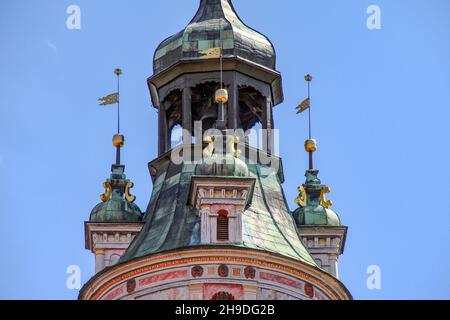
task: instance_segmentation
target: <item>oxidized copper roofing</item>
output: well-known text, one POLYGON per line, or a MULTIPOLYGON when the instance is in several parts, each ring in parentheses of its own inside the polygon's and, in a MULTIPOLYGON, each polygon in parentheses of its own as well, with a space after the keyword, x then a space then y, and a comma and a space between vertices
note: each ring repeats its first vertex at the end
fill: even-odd
POLYGON ((232 56, 242 58, 258 64, 273 70, 275 70, 275 53, 274 48, 269 39, 262 34, 245 25, 236 13, 230 0, 201 0, 200 6, 195 16, 185 29, 163 41, 156 50, 154 57, 154 73, 157 74, 168 68, 183 59, 197 59, 202 56, 200 52, 209 49, 219 47, 223 49, 224 56, 228 57, 232 56))
MULTIPOLYGON (((175 165, 168 158, 160 164, 154 184, 152 195, 145 218, 145 226, 122 258, 122 262, 147 255, 174 249, 200 245, 200 219, 197 211, 187 205, 190 186, 192 176, 195 175, 196 165, 192 164, 175 165)), ((295 223, 286 203, 280 180, 276 172, 259 164, 248 164, 249 176, 256 179, 255 187, 251 205, 244 211, 242 220, 243 230, 243 243, 232 245, 263 250, 278 253, 314 265, 314 261, 301 242, 297 233, 295 223)))

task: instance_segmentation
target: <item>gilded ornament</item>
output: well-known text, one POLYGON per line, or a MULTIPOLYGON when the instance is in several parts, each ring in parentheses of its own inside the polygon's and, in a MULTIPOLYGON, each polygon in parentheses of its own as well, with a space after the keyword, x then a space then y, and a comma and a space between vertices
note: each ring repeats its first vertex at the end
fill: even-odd
POLYGON ((211 136, 207 136, 204 138, 204 142, 208 144, 204 149, 203 152, 203 157, 206 158, 207 158, 211 157, 214 153, 215 149, 214 145, 214 141, 211 136))
POLYGON ((109 182, 106 182, 102 184, 105 189, 105 193, 100 196, 101 200, 104 202, 108 201, 110 198, 112 194, 112 188, 109 182))
POLYGON ((218 89, 215 94, 215 101, 218 103, 226 103, 228 100, 228 91, 225 89, 218 89))
POLYGON ((328 187, 324 187, 321 192, 321 198, 320 200, 322 205, 326 207, 326 208, 330 208, 332 205, 332 201, 326 199, 326 194, 330 193, 331 191, 332 190, 328 187))
POLYGON ((126 184, 125 189, 125 197, 128 202, 132 203, 136 200, 136 196, 131 194, 130 191, 130 189, 134 187, 134 183, 130 181, 126 184))
POLYGON ((317 144, 316 140, 312 139, 309 139, 305 141, 305 150, 308 152, 315 152, 317 149, 317 144))
POLYGON ((302 186, 298 188, 299 195, 295 200, 296 203, 300 206, 305 207, 306 205, 307 200, 307 196, 305 188, 302 186))
POLYGON ((124 136, 120 134, 115 134, 117 135, 114 135, 113 139, 113 143, 114 147, 123 147, 125 142, 125 138, 124 136))

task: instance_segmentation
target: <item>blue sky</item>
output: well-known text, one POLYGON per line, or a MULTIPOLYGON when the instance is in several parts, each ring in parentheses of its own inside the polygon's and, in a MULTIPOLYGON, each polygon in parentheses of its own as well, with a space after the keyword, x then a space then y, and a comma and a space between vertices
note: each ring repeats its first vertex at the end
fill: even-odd
MULTIPOLYGON (((293 210, 297 186, 303 182, 308 159, 302 148, 307 132, 306 116, 295 116, 293 109, 305 96, 304 74, 313 73, 313 134, 320 144, 315 159, 322 181, 331 187, 334 207, 349 230, 345 252, 340 261, 341 278, 356 299, 450 299, 450 211, 449 207, 450 155, 450 2, 446 0, 395 0, 299 1, 235 0, 234 5, 245 22, 270 37, 277 50, 277 67, 283 74, 285 102, 275 108, 275 125, 280 128, 280 148, 286 179, 284 188, 293 210), (382 30, 368 30, 366 9, 372 3, 381 7, 382 30), (368 290, 366 268, 377 264, 381 269, 381 290, 368 290)), ((66 289, 67 265, 80 265, 84 284, 94 273, 93 255, 85 249, 83 224, 103 191, 101 184, 107 178, 114 155, 111 139, 115 126, 115 109, 97 107, 97 98, 115 90, 114 69, 118 65, 125 71, 122 78, 123 132, 128 139, 123 154, 127 174, 134 182, 138 206, 146 208, 152 186, 146 165, 157 153, 157 115, 152 106, 145 79, 152 74, 152 55, 159 42, 183 28, 195 13, 199 0, 143 1, 101 0, 92 1, 6 0, 0 2, 0 93, 0 194, 0 240, 1 246, 0 299, 75 299, 78 291, 66 289), (67 7, 72 4, 81 7, 81 30, 66 29, 67 7)))

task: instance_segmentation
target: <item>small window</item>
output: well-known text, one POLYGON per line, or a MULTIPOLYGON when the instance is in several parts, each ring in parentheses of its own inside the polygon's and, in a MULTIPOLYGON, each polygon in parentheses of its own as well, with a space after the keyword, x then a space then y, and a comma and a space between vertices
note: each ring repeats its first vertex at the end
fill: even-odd
POLYGON ((217 240, 220 241, 228 241, 229 239, 229 225, 228 221, 229 221, 228 217, 228 213, 225 211, 220 211, 217 220, 217 240))

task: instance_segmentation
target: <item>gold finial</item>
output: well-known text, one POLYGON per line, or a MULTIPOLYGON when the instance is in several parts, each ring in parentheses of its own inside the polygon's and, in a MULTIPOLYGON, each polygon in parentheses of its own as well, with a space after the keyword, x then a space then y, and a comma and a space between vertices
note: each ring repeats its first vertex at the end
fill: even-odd
POLYGON ((122 74, 122 70, 120 68, 116 68, 114 72, 116 74, 114 75, 120 76, 122 74))
POLYGON ((113 137, 113 144, 117 149, 117 147, 122 148, 124 145, 125 141, 125 137, 123 135, 119 134, 115 134, 113 137))
POLYGON ((215 101, 218 103, 226 103, 228 100, 228 91, 225 89, 218 89, 215 94, 215 101))
POLYGON ((305 141, 305 148, 306 152, 315 152, 317 149, 317 141, 314 139, 309 139, 305 141))
POLYGON ((313 78, 311 74, 307 74, 305 77, 305 81, 310 82, 314 79, 313 78))

